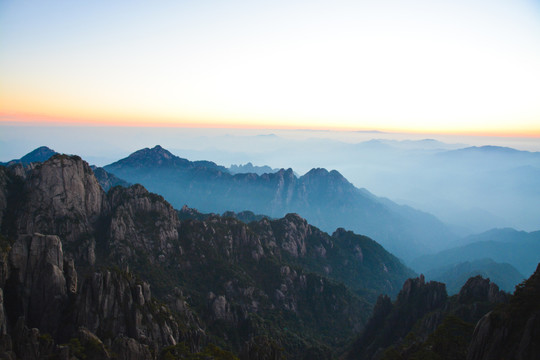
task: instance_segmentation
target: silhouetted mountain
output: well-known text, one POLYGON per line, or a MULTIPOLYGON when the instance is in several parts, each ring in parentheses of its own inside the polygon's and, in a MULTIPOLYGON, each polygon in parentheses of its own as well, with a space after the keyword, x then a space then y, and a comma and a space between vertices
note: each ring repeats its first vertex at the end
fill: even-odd
POLYGON ((540 156, 536 153, 527 151, 522 151, 507 147, 495 146, 489 145, 484 146, 479 147, 475 146, 463 148, 462 149, 452 150, 445 154, 440 154, 443 156, 452 156, 456 154, 460 155, 458 156, 479 154, 483 156, 488 155, 498 156, 502 155, 509 156, 520 156, 525 155, 533 157, 537 157, 540 156))
POLYGON ((151 149, 147 148, 136 151, 128 157, 107 166, 108 168, 121 169, 126 172, 133 168, 138 169, 163 169, 167 170, 180 169, 200 170, 205 169, 209 169, 227 173, 229 172, 225 167, 216 165, 215 163, 208 161, 191 161, 179 157, 172 154, 157 144, 155 147, 151 149))
POLYGON ((45 146, 41 146, 27 154, 19 159, 12 160, 6 163, 0 163, 0 165, 7 165, 5 166, 13 165, 19 163, 25 165, 35 162, 44 162, 57 153, 53 150, 45 146))
POLYGON ((240 174, 232 175, 213 163, 203 166, 198 162, 192 162, 175 156, 160 147, 141 150, 118 162, 105 166, 106 170, 132 183, 141 183, 150 190, 162 195, 178 209, 186 204, 203 212, 222 213, 226 211, 240 212, 246 210, 272 217, 280 217, 292 212, 297 213, 325 231, 331 232, 340 227, 345 227, 373 238, 397 255, 409 259, 416 255, 440 249, 447 243, 456 239, 447 227, 433 216, 405 206, 400 206, 386 199, 378 198, 364 189, 357 189, 336 170, 312 169, 302 177, 296 177, 291 169, 282 169, 275 173, 259 175, 253 174, 240 174))
POLYGON ((231 174, 246 173, 254 173, 258 175, 261 175, 267 173, 273 173, 279 171, 279 169, 273 169, 270 167, 265 165, 263 166, 255 166, 250 162, 246 163, 248 164, 242 165, 236 165, 234 164, 229 167, 229 171, 231 174))
POLYGON ((428 271, 425 275, 427 279, 433 280, 445 283, 449 294, 452 295, 457 294, 462 286, 466 283, 467 279, 479 275, 489 279, 498 285, 503 290, 510 293, 514 291, 516 285, 523 281, 525 276, 521 274, 511 265, 507 263, 498 263, 490 259, 481 259, 483 260, 468 261, 457 264, 445 266, 428 271))
POLYGON ((467 357, 468 360, 527 359, 527 360, 540 359, 540 263, 535 272, 532 276, 517 287, 515 292, 508 304, 497 308, 483 317, 476 326, 467 357))
POLYGON ((361 335, 355 342, 346 358, 351 359, 465 359, 469 342, 472 336, 475 323, 498 304, 506 302, 509 296, 498 289, 497 285, 479 276, 470 278, 457 295, 448 298, 444 284, 433 281, 426 283, 422 274, 419 278, 407 280, 394 303, 386 296, 379 297, 372 316, 361 335))
POLYGON ((0 167, 0 214, 1 222, 0 256, 0 355, 27 359, 57 357, 110 359, 117 355, 133 359, 164 359, 218 353, 224 358, 233 359, 232 355, 212 344, 234 351, 244 359, 267 359, 268 354, 274 354, 273 358, 331 358, 346 340, 360 331, 368 318, 376 292, 396 293, 401 283, 413 273, 373 240, 340 229, 331 236, 310 225, 295 213, 276 220, 265 218, 246 224, 230 216, 207 215, 199 219, 200 212, 186 208, 176 212, 160 195, 150 193, 140 185, 111 188, 106 194, 88 164, 77 156, 55 155, 47 161, 27 170, 22 177, 17 174, 14 167, 0 167))
POLYGON ((540 260, 540 231, 531 232, 517 231, 513 229, 495 229, 484 233, 468 237, 465 241, 467 242, 474 241, 466 245, 442 251, 436 254, 422 256, 412 261, 411 265, 417 272, 427 272, 432 269, 468 261, 472 261, 486 258, 490 258, 497 262, 510 264, 514 267, 522 274, 526 276, 532 274, 540 260))

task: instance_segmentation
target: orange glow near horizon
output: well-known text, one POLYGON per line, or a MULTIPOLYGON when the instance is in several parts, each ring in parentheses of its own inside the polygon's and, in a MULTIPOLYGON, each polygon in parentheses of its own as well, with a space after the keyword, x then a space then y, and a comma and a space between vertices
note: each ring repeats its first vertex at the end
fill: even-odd
POLYGON ((170 118, 153 118, 141 116, 126 117, 119 114, 115 115, 88 116, 56 116, 45 114, 21 113, 0 113, 0 125, 43 126, 78 126, 129 127, 158 127, 185 128, 245 129, 278 130, 306 130, 346 132, 358 131, 363 132, 378 131, 386 133, 429 135, 456 135, 465 136, 498 137, 540 138, 540 126, 528 129, 518 129, 514 128, 483 130, 471 129, 456 129, 452 127, 444 128, 440 126, 432 128, 412 128, 398 127, 394 128, 386 127, 369 127, 353 126, 345 124, 327 125, 320 125, 289 122, 285 124, 281 122, 259 122, 216 120, 208 119, 182 120, 170 118))

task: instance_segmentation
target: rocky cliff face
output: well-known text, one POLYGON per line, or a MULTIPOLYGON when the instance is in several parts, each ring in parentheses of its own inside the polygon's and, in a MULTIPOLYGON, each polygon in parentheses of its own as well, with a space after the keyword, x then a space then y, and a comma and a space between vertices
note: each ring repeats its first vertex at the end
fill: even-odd
POLYGON ((517 287, 514 295, 506 306, 498 308, 484 316, 475 327, 473 338, 470 345, 467 359, 472 360, 480 359, 484 360, 493 359, 538 359, 540 355, 540 308, 539 304, 540 294, 540 264, 535 273, 527 280, 517 287))
MULTIPOLYGON (((39 165, 29 173, 21 195, 25 200, 21 207, 17 209, 16 222, 17 234, 32 234, 36 232, 47 234, 62 234, 63 241, 72 242, 79 241, 84 237, 91 237, 101 215, 107 213, 107 205, 104 191, 101 188, 87 163, 75 156, 55 155, 48 161, 39 165)), ((88 257, 88 262, 92 263, 94 259, 88 257)), ((91 238, 88 242, 95 242, 91 238)))
POLYGON ((14 244, 9 255, 10 275, 6 282, 7 306, 13 324, 20 316, 24 317, 30 327, 34 327, 51 334, 55 334, 62 320, 57 314, 61 314, 68 301, 68 291, 73 289, 76 276, 71 266, 71 275, 68 280, 64 271, 64 258, 60 239, 54 235, 42 235, 37 233, 33 235, 22 235, 14 244))
POLYGON ((158 195, 151 194, 139 184, 128 188, 115 188, 108 196, 110 207, 112 209, 108 234, 110 255, 116 258, 117 264, 123 264, 136 258, 138 253, 142 253, 149 257, 150 264, 155 265, 178 250, 172 247, 178 242, 178 230, 180 223, 176 211, 158 195))
POLYGON ((36 359, 65 353, 79 357, 85 353, 94 354, 98 346, 98 358, 111 358, 115 350, 130 359, 151 359, 162 347, 174 345, 181 340, 197 344, 204 335, 191 314, 191 318, 184 317, 191 312, 186 306, 183 312, 176 312, 174 317, 169 309, 152 298, 149 284, 136 279, 132 274, 120 271, 96 270, 84 278, 79 287, 77 274, 73 260, 64 258, 60 237, 53 235, 22 235, 15 242, 9 254, 9 275, 6 280, 0 310, 0 353, 16 355, 24 359, 36 359), (65 349, 57 345, 68 342, 73 345, 65 349))

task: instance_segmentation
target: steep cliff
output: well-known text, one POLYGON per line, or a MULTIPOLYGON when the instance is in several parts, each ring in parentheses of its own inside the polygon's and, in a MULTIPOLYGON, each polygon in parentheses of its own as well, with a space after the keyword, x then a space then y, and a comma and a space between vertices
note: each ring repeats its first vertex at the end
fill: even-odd
POLYGON ((29 234, 38 233, 59 235, 66 244, 67 251, 73 253, 76 260, 93 265, 95 261, 96 231, 102 216, 106 216, 109 210, 105 194, 94 176, 88 164, 76 156, 56 155, 29 172, 18 197, 24 199, 14 210, 14 226, 17 234, 29 234))
POLYGON ((22 359, 36 359, 65 351, 78 357, 85 352, 94 353, 96 346, 102 350, 100 358, 112 358, 112 351, 119 351, 125 358, 146 359, 163 347, 173 345, 182 340, 197 345, 204 333, 197 325, 187 308, 174 314, 152 297, 149 284, 136 279, 131 273, 106 270, 95 270, 79 282, 73 259, 65 259, 60 238, 54 235, 36 235, 22 235, 15 242, 9 254, 9 274, 4 287, 5 298, 2 304, 6 311, 0 311, 0 325, 2 336, 0 351, 7 353, 13 352, 22 359), (72 344, 65 350, 57 344, 72 344), (75 344, 79 344, 80 348, 74 349, 75 344))
POLYGON ((471 360, 508 359, 540 359, 540 264, 533 275, 517 287, 515 292, 509 303, 485 315, 478 323, 475 328, 473 338, 470 345, 467 359, 471 360))

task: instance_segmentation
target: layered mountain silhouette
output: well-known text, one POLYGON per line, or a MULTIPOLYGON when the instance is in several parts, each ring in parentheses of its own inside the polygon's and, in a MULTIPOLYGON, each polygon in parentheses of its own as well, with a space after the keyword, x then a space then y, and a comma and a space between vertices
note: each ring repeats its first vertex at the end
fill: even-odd
POLYGON ((427 271, 425 275, 427 279, 441 282, 446 284, 448 292, 451 295, 458 293, 460 289, 466 282, 470 278, 479 275, 489 279, 498 285, 503 290, 509 292, 513 292, 516 286, 524 280, 525 276, 518 272, 515 267, 507 263, 498 263, 489 258, 471 261, 467 261, 456 264, 444 266, 427 271))
POLYGON ((230 166, 228 170, 231 174, 244 173, 254 173, 258 175, 262 175, 266 173, 273 173, 279 171, 279 169, 274 169, 270 167, 265 165, 263 166, 258 166, 254 165, 250 162, 247 163, 243 165, 242 164, 238 165, 234 164, 230 166))
POLYGON ((529 277, 535 270, 537 265, 540 261, 540 231, 530 232, 520 231, 508 229, 495 229, 479 234, 467 237, 464 242, 468 244, 445 250, 435 254, 421 256, 411 262, 411 266, 417 271, 424 272, 428 272, 433 269, 465 262, 489 258, 499 263, 506 263, 510 264, 514 267, 522 274, 529 277))
POLYGON ((129 182, 142 184, 151 191, 161 194, 178 209, 186 204, 203 212, 221 213, 228 210, 238 212, 248 210, 273 217, 281 217, 290 212, 297 213, 324 231, 333 232, 336 228, 343 227, 374 238, 390 251, 405 259, 410 259, 414 256, 434 251, 455 240, 455 235, 441 222, 433 216, 406 206, 401 206, 389 200, 377 197, 365 189, 357 189, 337 171, 316 168, 299 177, 295 176, 292 169, 282 169, 275 173, 259 175, 252 173, 231 175, 227 169, 209 161, 190 161, 176 156, 159 146, 140 150, 123 159, 104 167, 109 172, 129 182))
MULTIPOLYGON (((186 206, 176 210, 161 196, 150 192, 141 185, 114 186, 105 191, 89 165, 78 156, 54 155, 45 162, 23 167, 19 162, 0 169, 0 357, 28 359, 60 358, 75 359, 333 359, 337 358, 364 359, 490 359, 507 358, 536 359, 540 356, 538 270, 529 279, 518 286, 513 296, 504 293, 491 281, 478 276, 468 279, 457 295, 449 297, 444 284, 414 276, 399 260, 370 238, 339 228, 330 235, 311 225, 296 213, 275 219, 249 212, 226 212, 223 216, 202 213, 186 206)), ((197 174, 221 168, 209 162, 178 162, 172 157, 173 166, 192 168, 197 174)), ((513 231, 493 232, 514 246, 522 241, 511 241, 513 231)), ((338 175, 322 170, 313 170, 331 178, 338 175)), ((116 179, 104 172, 105 180, 116 179)))

